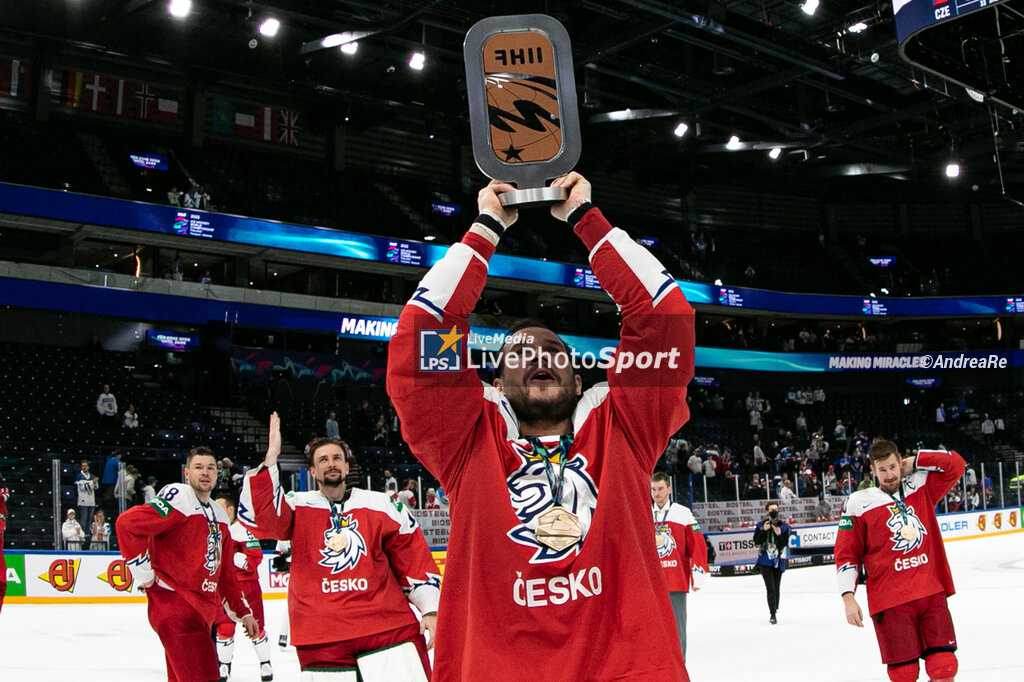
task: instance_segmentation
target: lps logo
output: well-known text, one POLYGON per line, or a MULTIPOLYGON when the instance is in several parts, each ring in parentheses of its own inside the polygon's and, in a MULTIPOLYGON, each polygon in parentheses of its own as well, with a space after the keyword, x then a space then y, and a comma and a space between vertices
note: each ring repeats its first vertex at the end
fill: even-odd
POLYGON ((37 576, 42 580, 48 583, 59 592, 69 592, 73 593, 78 575, 78 571, 81 561, 80 559, 59 559, 52 562, 47 573, 37 576))
POLYGON ((419 330, 419 370, 427 372, 457 372, 462 370, 462 340, 466 335, 459 333, 457 326, 453 326, 450 331, 442 330, 419 330))
POLYGON ((98 579, 105 582, 118 592, 126 592, 130 591, 133 583, 133 577, 126 562, 121 558, 110 563, 105 574, 98 576, 98 579))

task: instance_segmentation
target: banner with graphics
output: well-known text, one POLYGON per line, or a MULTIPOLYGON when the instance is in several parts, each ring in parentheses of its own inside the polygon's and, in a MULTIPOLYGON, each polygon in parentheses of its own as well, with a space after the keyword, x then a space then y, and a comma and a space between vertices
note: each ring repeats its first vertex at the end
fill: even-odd
MULTIPOLYGON (((1002 508, 997 509, 937 515, 943 540, 947 542, 1023 531, 1024 508, 1002 508)), ((705 534, 712 543, 716 553, 715 563, 722 565, 752 563, 757 559, 757 548, 753 541, 753 527, 734 531, 705 534)), ((789 545, 791 550, 806 549, 829 551, 834 545, 838 524, 813 524, 793 527, 789 545)), ((797 565, 796 558, 791 556, 790 565, 797 565)))
POLYGON ((419 524, 429 547, 447 546, 450 526, 449 514, 447 510, 425 509, 412 511, 419 524))
MULTIPOLYGON (((124 559, 116 552, 72 552, 50 551, 30 552, 8 551, 5 555, 7 566, 6 578, 8 586, 5 601, 12 603, 46 603, 72 601, 91 603, 104 603, 122 601, 145 602, 144 592, 139 591, 124 559)), ((266 551, 258 572, 264 598, 285 598, 287 591, 290 573, 275 571, 272 564, 277 553, 266 551)), ((443 577, 446 553, 444 549, 431 551, 443 577)))

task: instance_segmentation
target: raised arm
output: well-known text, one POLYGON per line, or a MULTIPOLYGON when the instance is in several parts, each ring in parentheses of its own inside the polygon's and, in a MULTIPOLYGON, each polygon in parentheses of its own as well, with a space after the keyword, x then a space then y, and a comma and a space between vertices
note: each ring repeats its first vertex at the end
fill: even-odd
POLYGON ((552 208, 552 214, 569 222, 589 251, 591 264, 597 278, 621 310, 622 320, 619 345, 612 365, 607 372, 613 409, 629 435, 636 455, 651 469, 663 451, 668 439, 687 421, 686 388, 694 373, 694 311, 668 271, 651 253, 631 239, 625 231, 611 226, 598 209, 590 205, 590 184, 574 171, 556 180, 551 184, 571 189, 567 201, 552 208))
POLYGON ((290 540, 292 535, 294 516, 293 508, 282 487, 277 460, 281 450, 280 418, 275 411, 270 418, 268 437, 268 449, 263 463, 246 473, 237 509, 237 520, 258 539, 290 540))
POLYGON ((428 271, 401 313, 397 329, 390 342, 387 372, 387 390, 400 420, 403 436, 415 456, 449 489, 470 449, 465 441, 472 433, 471 426, 479 419, 484 403, 484 388, 476 371, 468 366, 468 318, 477 303, 486 281, 488 263, 502 234, 516 219, 516 212, 503 209, 497 195, 515 188, 504 183, 492 182, 477 195, 480 213, 461 241, 449 248, 445 256, 428 271), (447 347, 458 347, 459 367, 430 365, 430 359, 454 359, 447 347), (439 345, 437 340, 442 334, 445 338, 439 345))

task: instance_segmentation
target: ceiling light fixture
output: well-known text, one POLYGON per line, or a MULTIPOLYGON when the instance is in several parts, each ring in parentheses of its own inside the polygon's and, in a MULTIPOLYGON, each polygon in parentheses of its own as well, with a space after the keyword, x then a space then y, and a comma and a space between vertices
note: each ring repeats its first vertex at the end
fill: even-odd
POLYGON ((682 137, 689 131, 689 126, 684 122, 680 122, 676 127, 672 133, 677 137, 682 137))
POLYGON ((347 55, 354 55, 358 50, 358 42, 349 42, 341 45, 339 49, 343 53, 347 55))
POLYGON ((259 33, 264 36, 269 37, 275 37, 280 27, 280 22, 275 18, 269 18, 264 20, 259 27, 259 33))
POLYGON ((736 150, 741 148, 742 144, 738 136, 732 135, 726 145, 726 149, 732 150, 736 150))
POLYGON ((782 152, 781 147, 775 147, 771 149, 768 155, 772 160, 777 160, 780 156, 782 152))
POLYGON ((818 8, 821 0, 805 0, 801 7, 802 11, 809 16, 813 16, 818 8))
POLYGON ((977 91, 970 88, 965 88, 967 94, 972 100, 976 102, 981 103, 985 101, 985 95, 982 93, 977 91))
POLYGON ((865 31, 869 26, 864 22, 858 22, 848 27, 848 32, 853 33, 859 33, 865 31))
POLYGON ((178 18, 184 18, 191 12, 191 0, 171 0, 168 10, 171 15, 178 18))
POLYGON ((960 164, 953 162, 946 164, 945 171, 945 175, 949 178, 956 178, 960 176, 961 171, 960 164))
POLYGON ((422 70, 425 65, 425 55, 421 52, 417 51, 412 53, 409 60, 408 65, 411 68, 415 70, 422 70))

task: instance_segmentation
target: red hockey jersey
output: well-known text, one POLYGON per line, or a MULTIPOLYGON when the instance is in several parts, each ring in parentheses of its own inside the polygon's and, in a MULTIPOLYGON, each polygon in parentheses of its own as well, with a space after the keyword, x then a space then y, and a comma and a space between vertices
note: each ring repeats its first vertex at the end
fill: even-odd
POLYGON ((120 551, 138 584, 144 584, 155 578, 159 586, 176 592, 198 611, 211 625, 223 609, 236 621, 252 612, 239 591, 234 564, 230 561, 229 520, 223 508, 217 503, 201 503, 188 484, 171 484, 164 487, 155 499, 148 503, 131 507, 117 518, 116 527, 120 551))
POLYGON ((236 518, 259 539, 291 540, 292 555, 288 599, 292 643, 301 646, 342 641, 375 634, 418 622, 409 606, 410 602, 422 613, 438 611, 440 572, 415 519, 409 514, 408 509, 383 494, 354 488, 343 504, 333 504, 319 491, 284 494, 278 467, 261 466, 246 474, 236 518), (334 535, 344 536, 342 548, 332 548, 334 535))
MULTIPOLYGON (((689 417, 684 393, 693 373, 694 313, 680 289, 658 260, 621 230, 612 227, 597 209, 590 209, 574 230, 589 251, 593 269, 622 311, 621 339, 607 381, 584 392, 572 416, 574 436, 565 468, 563 506, 579 517, 584 540, 558 552, 539 543, 534 535, 538 517, 553 505, 543 462, 519 436, 517 417, 499 390, 481 383, 462 346, 460 371, 432 372, 419 370, 421 330, 468 330, 467 318, 479 299, 494 246, 471 231, 429 271, 402 313, 389 347, 387 387, 413 454, 437 477, 450 501, 451 523, 433 676, 434 681, 489 679, 513 671, 518 680, 687 680, 664 577, 651 536, 649 477, 669 438, 689 417), (630 368, 617 372, 618 356, 665 353, 676 348, 676 362, 663 362, 658 370, 630 368)), ((548 448, 558 437, 541 440, 548 448)))
POLYGON ((949 596, 955 591, 934 507, 965 472, 965 461, 955 452, 921 450, 917 455, 915 472, 901 480, 906 509, 906 521, 897 505, 901 493, 891 495, 876 487, 855 491, 848 499, 840 520, 835 549, 839 594, 856 591, 859 568, 863 562, 868 575, 866 584, 869 611, 871 615, 890 608, 941 592, 949 596), (913 539, 906 539, 900 534, 905 524, 913 530, 913 539))
POLYGON ((258 571, 263 559, 263 555, 259 540, 248 531, 237 519, 229 528, 231 540, 233 541, 233 561, 236 568, 238 580, 259 581, 258 571))
POLYGON ((660 509, 655 502, 652 506, 655 528, 656 546, 669 591, 689 592, 691 585, 698 590, 702 588, 708 571, 707 546, 697 521, 690 510, 681 504, 671 503, 660 509))

